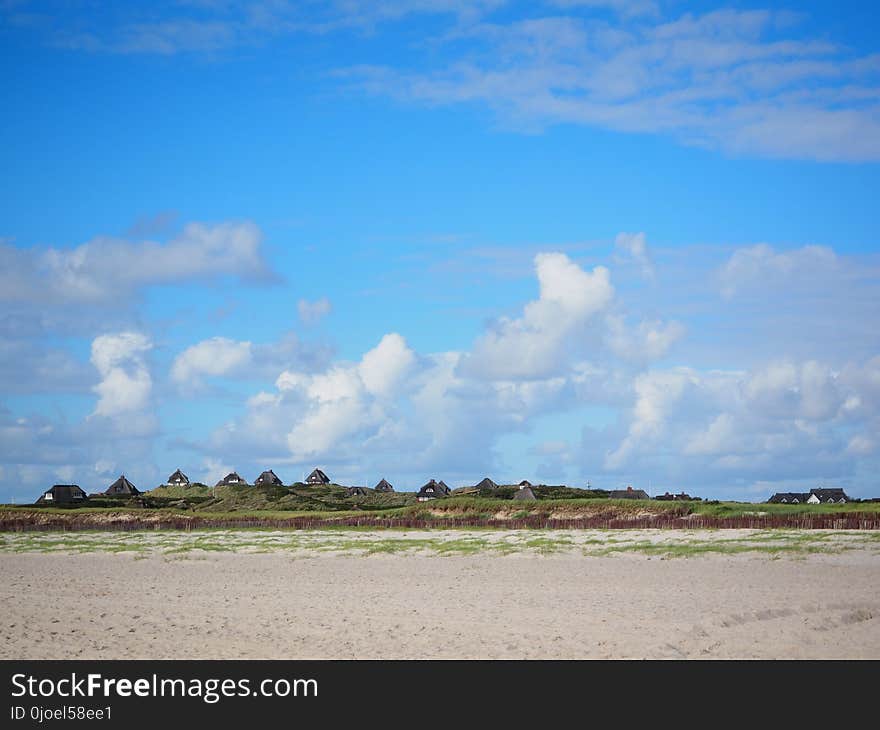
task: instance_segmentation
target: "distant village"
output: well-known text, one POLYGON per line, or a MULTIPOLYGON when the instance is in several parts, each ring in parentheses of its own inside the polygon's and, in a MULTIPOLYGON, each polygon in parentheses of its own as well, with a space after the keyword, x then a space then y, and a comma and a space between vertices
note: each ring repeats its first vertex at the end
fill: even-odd
MULTIPOLYGON (((35 504, 42 505, 83 503, 92 498, 136 497, 143 493, 123 473, 103 491, 89 495, 77 484, 56 484, 39 496, 35 504)), ((509 493, 512 487, 511 500, 534 501, 539 498, 535 490, 540 487, 546 489, 554 488, 524 480, 516 484, 498 484, 487 477, 471 486, 458 488, 455 495, 472 495, 491 496, 494 491, 509 493)), ((840 488, 815 488, 806 493, 782 492, 773 494, 766 502, 778 504, 840 504, 854 501, 840 488)), ((669 492, 651 497, 643 490, 628 486, 618 490, 585 489, 589 496, 616 499, 671 501, 702 501, 701 497, 694 497, 683 492, 675 494, 669 492)), ((269 468, 260 474, 251 484, 236 472, 231 472, 217 482, 214 487, 238 486, 271 487, 285 487, 284 482, 269 468)), ((432 478, 416 492, 417 501, 423 502, 453 496, 453 490, 444 481, 432 478)), ((343 486, 347 497, 365 496, 370 493, 393 493, 396 489, 383 477, 372 489, 362 486, 343 486)), ((208 487, 198 482, 191 482, 186 474, 177 468, 160 487, 183 488, 194 486, 208 487)), ((315 487, 333 484, 329 476, 319 468, 315 468, 303 482, 297 482, 292 485, 315 487)), ((564 490, 569 489, 561 484, 557 489, 564 490)))

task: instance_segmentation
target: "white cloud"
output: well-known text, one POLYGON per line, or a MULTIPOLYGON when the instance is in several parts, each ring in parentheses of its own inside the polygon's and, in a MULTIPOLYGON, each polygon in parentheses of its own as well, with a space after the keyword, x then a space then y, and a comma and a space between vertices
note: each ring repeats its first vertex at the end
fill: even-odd
POLYGON ((209 457, 204 459, 202 467, 202 475, 201 482, 211 487, 235 469, 221 460, 209 457))
POLYGON ((861 55, 821 37, 797 37, 791 12, 719 10, 701 15, 685 14, 673 21, 649 17, 600 22, 571 13, 549 18, 539 9, 528 17, 507 22, 483 23, 451 35, 446 55, 437 52, 417 71, 365 64, 340 71, 340 76, 367 91, 427 105, 484 103, 509 125, 532 132, 553 124, 578 124, 623 132, 671 135, 683 144, 714 148, 737 154, 829 161, 867 161, 880 159, 880 118, 874 103, 880 86, 880 67, 875 56, 861 55), (460 43, 463 34, 472 42, 460 43))
POLYGON ((250 366, 252 359, 252 344, 248 341, 240 342, 221 337, 214 337, 189 347, 176 357, 171 368, 171 377, 177 384, 195 387, 202 385, 203 376, 223 376, 250 366))
POLYGON ((21 249, 0 245, 0 300, 37 303, 41 305, 63 303, 127 305, 142 287, 229 276, 245 280, 267 279, 272 276, 262 254, 262 233, 254 223, 226 223, 214 225, 189 223, 180 234, 167 243, 149 241, 133 242, 117 238, 99 237, 74 248, 21 249))
POLYGON ((715 483, 734 477, 763 481, 852 477, 860 459, 873 455, 875 445, 869 434, 875 429, 880 410, 860 407, 867 396, 865 385, 872 363, 852 364, 839 373, 824 363, 780 361, 749 371, 701 371, 680 368, 646 373, 637 377, 634 386, 635 401, 628 429, 616 447, 607 453, 605 467, 611 470, 651 471, 694 483, 715 483))
MULTIPOLYGON (((354 365, 338 365, 322 373, 312 375, 288 371, 281 373, 276 384, 280 392, 288 397, 292 408, 297 408, 301 414, 287 435, 288 448, 296 460, 324 456, 336 445, 356 435, 366 435, 376 430, 389 415, 389 405, 415 364, 417 358, 400 335, 392 333, 384 336, 377 346, 364 354, 360 362, 354 365)), ((275 410, 278 402, 265 399, 257 405, 269 405, 275 410)))
POLYGON ((303 299, 299 300, 297 306, 299 317, 302 322, 307 325, 312 325, 318 322, 332 311, 332 305, 329 299, 323 297, 314 301, 310 301, 303 299))
POLYGON ((277 341, 263 344, 255 344, 249 341, 239 341, 224 337, 213 337, 189 346, 175 357, 170 370, 171 380, 185 393, 196 393, 205 387, 207 378, 224 378, 244 380, 273 380, 281 369, 295 367, 311 371, 325 366, 330 355, 328 348, 321 346, 314 346, 302 343, 294 333, 288 332, 277 341))
POLYGON ((521 317, 514 319, 502 318, 475 343, 473 351, 463 363, 464 372, 487 378, 506 379, 544 378, 558 372, 565 362, 564 351, 576 341, 580 330, 592 317, 610 304, 614 293, 608 269, 602 266, 595 267, 591 272, 585 271, 562 253, 541 253, 536 256, 534 262, 540 288, 539 298, 526 304, 521 317))
POLYGON ((812 245, 790 251, 778 252, 768 244, 758 244, 753 246, 737 249, 719 270, 718 275, 722 295, 729 299, 739 291, 764 286, 772 286, 779 287, 781 283, 796 282, 799 287, 811 286, 822 286, 839 268, 839 259, 829 247, 812 245))
POLYGON ((659 359, 665 356, 673 344, 685 335, 685 327, 677 321, 665 323, 658 321, 642 321, 634 328, 628 327, 621 315, 608 315, 606 319, 607 331, 607 343, 612 352, 625 359, 638 362, 646 362, 659 359))
POLYGON ((873 453, 876 449, 876 443, 875 439, 864 434, 856 434, 848 442, 846 452, 856 456, 866 456, 873 453))
POLYGON ((400 384, 412 369, 416 362, 416 357, 414 351, 410 350, 404 338, 398 334, 393 333, 384 336, 380 342, 375 348, 364 355, 358 369, 358 373, 367 391, 373 395, 382 396, 388 396, 393 395, 400 384))
POLYGON ((662 436, 670 410, 681 397, 687 387, 695 383, 695 374, 685 367, 673 370, 652 372, 639 375, 633 384, 636 398, 628 434, 618 447, 607 455, 604 466, 609 469, 616 469, 624 465, 635 448, 642 446, 646 442, 655 441, 662 436))
POLYGON ((101 382, 93 388, 100 398, 92 415, 113 417, 139 412, 146 408, 149 403, 152 386, 152 379, 144 355, 153 347, 149 338, 142 334, 134 332, 102 335, 93 340, 91 350, 91 361, 101 375, 101 382))

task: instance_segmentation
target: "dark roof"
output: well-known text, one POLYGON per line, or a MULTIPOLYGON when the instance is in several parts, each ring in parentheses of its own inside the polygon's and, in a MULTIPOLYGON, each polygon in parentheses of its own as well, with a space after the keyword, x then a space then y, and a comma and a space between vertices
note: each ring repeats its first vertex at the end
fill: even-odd
POLYGON ((810 495, 809 493, 799 493, 783 492, 781 493, 776 493, 767 501, 771 503, 790 503, 797 502, 799 503, 806 502, 810 495))
POLYGON ((689 495, 683 492, 678 494, 673 494, 666 492, 665 494, 654 497, 655 500, 666 501, 691 501, 693 498, 689 495))
POLYGON ((137 495, 141 492, 122 474, 118 479, 109 486, 103 493, 105 495, 137 495))
POLYGON ((377 484, 374 488, 376 492, 393 492, 394 488, 386 479, 382 478, 377 484))
POLYGON ((232 473, 226 475, 224 478, 217 482, 216 486, 221 486, 239 484, 247 484, 246 480, 245 480, 239 475, 235 472, 230 472, 232 473))
POLYGON ((522 480, 518 485, 518 486, 523 487, 529 487, 534 486, 527 480, 522 480))
POLYGON ((650 499, 644 490, 638 489, 633 489, 631 486, 624 490, 614 490, 610 491, 609 496, 615 499, 650 499))
POLYGON ((269 485, 282 486, 283 484, 282 480, 270 469, 263 472, 260 475, 255 481, 255 486, 260 485, 269 485))
POLYGON ((445 494, 446 493, 447 494, 451 492, 451 488, 447 485, 446 485, 444 481, 440 480, 441 481, 437 482, 438 486, 442 488, 445 494))
POLYGON ((533 501, 537 499, 535 494, 530 486, 524 486, 517 490, 513 495, 513 500, 522 500, 533 501))
POLYGON ((190 482, 189 478, 178 468, 174 473, 169 476, 166 483, 184 483, 189 484, 190 482))
POLYGON ((70 503, 85 500, 88 498, 85 492, 77 485, 54 485, 37 499, 35 503, 43 503, 47 502, 58 503, 70 503))
POLYGON ((346 496, 367 495, 368 493, 364 487, 356 486, 346 487, 346 496))
POLYGON ((474 486, 477 488, 482 489, 495 489, 499 486, 493 481, 490 478, 486 477, 474 486))
POLYGON ((810 493, 815 495, 823 502, 831 501, 838 502, 842 499, 847 502, 851 500, 845 493, 842 488, 815 488, 810 490, 810 493))
POLYGON ((320 469, 316 468, 306 479, 306 483, 315 484, 319 483, 324 484, 330 483, 329 477, 320 469))
POLYGON ((420 488, 417 496, 426 496, 435 497, 448 495, 451 490, 442 481, 438 482, 432 479, 420 488))

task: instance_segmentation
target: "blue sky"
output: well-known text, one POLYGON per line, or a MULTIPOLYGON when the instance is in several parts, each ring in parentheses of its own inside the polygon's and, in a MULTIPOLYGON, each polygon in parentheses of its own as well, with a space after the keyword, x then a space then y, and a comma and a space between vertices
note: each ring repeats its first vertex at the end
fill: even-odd
POLYGON ((156 485, 179 466, 193 478, 212 482, 233 468, 251 480, 268 466, 291 482, 318 464, 340 482, 373 484, 385 475, 400 489, 416 488, 432 475, 458 486, 483 478, 689 491, 708 497, 761 500, 774 490, 840 484, 855 496, 880 496, 880 349, 876 198, 880 152, 880 58, 870 4, 563 0, 532 3, 499 0, 279 1, 193 0, 152 4, 0 1, 0 74, 5 110, 0 121, 0 489, 0 500, 32 501, 51 482, 73 481, 94 492, 124 471, 143 489, 156 485))

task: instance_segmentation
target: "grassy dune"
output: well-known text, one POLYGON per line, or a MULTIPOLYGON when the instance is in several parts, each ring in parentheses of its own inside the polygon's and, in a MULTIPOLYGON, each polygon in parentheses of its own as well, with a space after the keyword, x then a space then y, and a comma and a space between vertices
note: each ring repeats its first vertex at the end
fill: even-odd
POLYGON ((362 528, 460 528, 483 527, 521 529, 564 527, 585 529, 626 528, 743 528, 880 529, 880 503, 861 503, 838 505, 775 505, 736 503, 665 502, 629 500, 591 499, 542 500, 526 503, 476 497, 456 497, 421 503, 414 502, 412 494, 372 494, 348 498, 343 490, 308 488, 299 492, 274 488, 232 487, 228 492, 197 502, 176 500, 151 508, 129 506, 122 502, 113 507, 49 508, 19 507, 0 508, 0 531, 57 530, 98 530, 242 528, 309 529, 335 527, 362 528))

